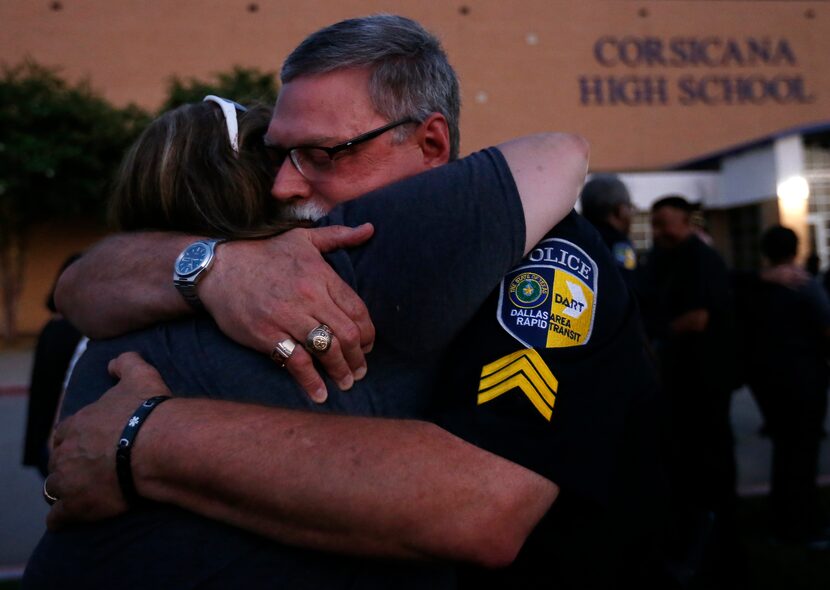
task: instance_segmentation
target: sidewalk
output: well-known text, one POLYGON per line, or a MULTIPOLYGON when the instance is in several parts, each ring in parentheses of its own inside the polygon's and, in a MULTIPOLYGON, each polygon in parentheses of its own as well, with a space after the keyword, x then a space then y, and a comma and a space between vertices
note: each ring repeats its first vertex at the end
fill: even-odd
MULTIPOLYGON (((41 495, 42 480, 34 468, 24 468, 20 465, 27 404, 26 389, 31 369, 32 351, 0 351, 0 471, 3 475, 3 484, 0 488, 0 580, 21 570, 43 531, 47 507, 41 495)), ((743 388, 734 394, 732 408, 732 420, 736 443, 736 456, 738 464, 738 488, 741 495, 763 495, 768 489, 769 466, 771 447, 769 440, 760 437, 758 433, 761 423, 760 415, 748 391, 743 388)), ((830 486, 830 439, 826 439, 822 446, 820 480, 823 485, 830 486)), ((830 432, 830 417, 825 424, 830 432)))
MULTIPOLYGON (((772 449, 770 440, 759 435, 762 419, 759 411, 748 389, 743 387, 732 395, 731 419, 735 441, 735 451, 738 470, 738 493, 742 496, 760 495, 768 493, 769 487, 770 466, 772 449)), ((821 486, 830 486, 830 436, 822 442, 818 481, 821 486)), ((830 432, 830 412, 825 419, 825 430, 830 432)))

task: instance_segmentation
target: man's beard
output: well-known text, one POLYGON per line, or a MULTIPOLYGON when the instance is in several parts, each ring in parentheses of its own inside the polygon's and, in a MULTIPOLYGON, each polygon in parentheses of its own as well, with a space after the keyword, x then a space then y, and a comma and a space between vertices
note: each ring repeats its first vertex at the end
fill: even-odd
POLYGON ((286 220, 295 221, 317 221, 327 213, 320 204, 312 201, 304 201, 298 204, 294 204, 285 206, 282 215, 286 220))

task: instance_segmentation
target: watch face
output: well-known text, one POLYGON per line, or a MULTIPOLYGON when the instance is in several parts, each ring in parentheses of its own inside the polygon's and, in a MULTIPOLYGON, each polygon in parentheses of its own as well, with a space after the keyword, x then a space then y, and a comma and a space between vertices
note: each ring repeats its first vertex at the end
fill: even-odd
POLYGON ((199 269, 204 265, 209 255, 209 249, 204 243, 196 243, 189 246, 181 255, 176 264, 176 270, 177 274, 185 276, 191 274, 199 269))

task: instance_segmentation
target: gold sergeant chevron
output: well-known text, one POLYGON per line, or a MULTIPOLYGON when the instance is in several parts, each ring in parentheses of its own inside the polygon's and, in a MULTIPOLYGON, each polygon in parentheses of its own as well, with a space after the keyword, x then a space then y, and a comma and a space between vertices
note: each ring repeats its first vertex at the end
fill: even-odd
POLYGON ((547 421, 551 420, 555 397, 558 387, 558 381, 540 355, 535 349, 521 349, 483 367, 479 386, 477 404, 481 405, 517 388, 522 391, 547 421))

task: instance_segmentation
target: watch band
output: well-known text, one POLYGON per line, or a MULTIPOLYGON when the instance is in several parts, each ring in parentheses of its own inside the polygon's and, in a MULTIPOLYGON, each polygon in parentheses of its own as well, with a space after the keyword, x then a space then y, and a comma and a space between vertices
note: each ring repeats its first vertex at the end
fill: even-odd
POLYGON ((204 306, 197 294, 196 289, 196 282, 188 282, 177 279, 174 279, 174 283, 179 292, 188 304, 195 309, 200 311, 204 309, 204 306))

